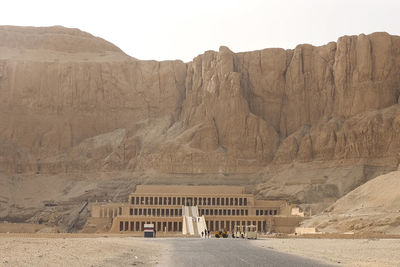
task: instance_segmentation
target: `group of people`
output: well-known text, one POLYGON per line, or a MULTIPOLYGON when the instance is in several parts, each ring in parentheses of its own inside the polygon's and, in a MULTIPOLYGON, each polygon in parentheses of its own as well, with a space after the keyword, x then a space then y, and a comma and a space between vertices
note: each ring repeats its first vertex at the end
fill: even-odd
POLYGON ((201 232, 202 239, 203 237, 206 238, 210 238, 210 231, 209 230, 205 230, 201 232))

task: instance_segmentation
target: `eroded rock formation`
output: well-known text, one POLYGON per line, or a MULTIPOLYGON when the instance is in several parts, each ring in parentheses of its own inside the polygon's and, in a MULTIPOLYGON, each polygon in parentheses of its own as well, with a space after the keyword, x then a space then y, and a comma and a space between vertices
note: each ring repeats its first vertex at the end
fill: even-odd
MULTIPOLYGON (((155 161, 166 166, 177 163, 183 168, 180 172, 223 172, 230 173, 253 172, 271 163, 282 164, 294 161, 307 162, 317 160, 326 160, 388 158, 393 167, 398 159, 399 139, 395 124, 398 115, 397 104, 400 86, 399 69, 400 63, 400 38, 383 33, 376 33, 371 35, 349 36, 341 37, 338 42, 319 47, 308 45, 299 45, 293 50, 273 49, 235 54, 225 47, 221 47, 219 52, 209 51, 197 57, 187 66, 186 83, 186 94, 179 120, 183 123, 185 131, 193 133, 182 145, 190 144, 189 148, 179 145, 186 157, 183 163, 199 165, 199 160, 207 163, 203 168, 199 167, 192 169, 182 165, 181 159, 175 158, 177 145, 173 140, 174 145, 160 150, 155 161)), ((147 167, 154 160, 150 157, 146 157, 147 167)))
MULTIPOLYGON (((268 180, 277 168, 295 163, 324 163, 331 167, 353 164, 378 166, 391 169, 398 165, 400 157, 400 107, 398 103, 400 92, 400 37, 382 33, 341 37, 337 42, 318 47, 304 44, 288 50, 276 48, 250 52, 234 53, 224 46, 217 51, 208 51, 188 63, 180 61, 140 61, 126 55, 118 48, 106 41, 79 30, 60 27, 40 28, 0 27, 0 172, 6 174, 46 174, 120 171, 191 175, 196 174, 220 175, 261 173, 265 183, 259 187, 260 194, 271 195, 270 188, 282 188, 268 180)), ((354 188, 362 180, 357 173, 357 179, 340 183, 331 180, 321 188, 331 188, 329 197, 336 198, 354 188)), ((297 199, 307 200, 304 191, 293 191, 297 199)), ((310 191, 325 190, 316 188, 310 191)))

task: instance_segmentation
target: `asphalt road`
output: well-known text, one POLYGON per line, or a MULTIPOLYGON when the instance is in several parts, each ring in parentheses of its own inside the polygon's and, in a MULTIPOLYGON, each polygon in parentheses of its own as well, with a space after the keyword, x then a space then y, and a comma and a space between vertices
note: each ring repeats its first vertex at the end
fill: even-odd
POLYGON ((163 257, 164 260, 157 266, 227 266, 231 267, 240 266, 294 266, 298 267, 305 266, 328 266, 328 265, 309 259, 279 252, 269 249, 265 249, 252 245, 251 242, 257 242, 257 240, 229 239, 194 239, 164 239, 159 241, 163 242, 167 242, 170 247, 169 251, 163 257))

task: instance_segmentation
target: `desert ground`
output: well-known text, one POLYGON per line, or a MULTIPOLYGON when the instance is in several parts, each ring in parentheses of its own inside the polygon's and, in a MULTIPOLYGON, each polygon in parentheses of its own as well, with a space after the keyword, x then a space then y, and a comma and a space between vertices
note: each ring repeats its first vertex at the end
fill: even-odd
MULTIPOLYGON (((182 253, 182 248, 197 242, 200 247, 206 245, 209 240, 168 238, 147 239, 132 237, 123 237, 115 235, 81 235, 59 234, 1 234, 0 239, 0 266, 136 266, 168 266, 171 258, 175 257, 182 253)), ((400 239, 287 239, 269 238, 251 241, 245 240, 236 240, 228 239, 209 241, 211 245, 216 242, 223 247, 244 246, 256 251, 263 247, 265 254, 275 253, 284 257, 292 257, 287 255, 299 256, 301 260, 331 265, 354 266, 398 266, 400 259, 400 239)), ((229 255, 224 255, 225 263, 232 259, 229 255)))
POLYGON ((267 249, 271 249, 317 260, 330 264, 339 264, 343 266, 399 266, 400 262, 400 239, 277 239, 268 239, 258 240, 253 244, 267 249))
POLYGON ((27 235, 22 235, 10 237, 3 235, 0 239, 0 266, 130 266, 139 265, 152 266, 157 265, 162 251, 169 250, 165 244, 154 242, 150 243, 143 239, 127 237, 75 237, 67 237, 63 235, 56 236, 52 235, 41 235, 34 237, 27 235))

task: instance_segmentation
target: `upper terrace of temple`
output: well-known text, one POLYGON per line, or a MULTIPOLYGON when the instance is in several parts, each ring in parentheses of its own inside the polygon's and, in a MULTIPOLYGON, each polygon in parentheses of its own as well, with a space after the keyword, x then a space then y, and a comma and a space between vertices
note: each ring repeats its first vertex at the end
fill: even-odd
POLYGON ((197 195, 200 194, 245 194, 245 187, 241 186, 196 186, 174 185, 138 185, 134 193, 135 195, 140 194, 180 194, 178 195, 195 194, 197 195))

